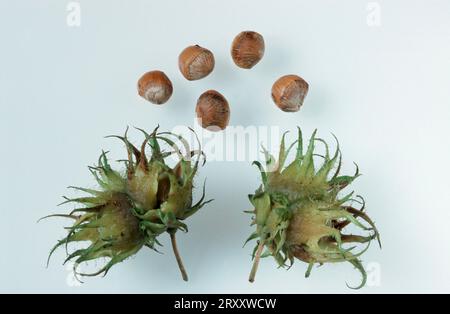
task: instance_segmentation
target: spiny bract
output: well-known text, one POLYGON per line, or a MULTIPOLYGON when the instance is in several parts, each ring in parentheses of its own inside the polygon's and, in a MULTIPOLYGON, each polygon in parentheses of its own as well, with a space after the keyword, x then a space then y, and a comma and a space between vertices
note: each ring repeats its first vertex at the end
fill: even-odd
POLYGON ((90 241, 90 246, 70 253, 64 262, 75 259, 74 270, 76 274, 84 276, 93 276, 107 273, 112 266, 135 254, 144 246, 154 249, 159 244, 157 237, 166 231, 170 234, 174 252, 184 280, 188 279, 176 246, 175 234, 178 230, 187 231, 187 226, 182 221, 194 214, 209 201, 204 202, 205 190, 203 185, 203 195, 196 204, 192 205, 193 180, 198 168, 201 157, 205 160, 199 144, 199 150, 191 150, 186 140, 179 136, 169 132, 157 133, 158 127, 150 134, 140 129, 146 137, 139 150, 127 140, 127 131, 124 136, 112 136, 124 141, 129 157, 123 161, 126 165, 126 174, 112 169, 104 151, 100 156, 97 167, 89 167, 99 186, 97 190, 73 187, 90 195, 86 197, 67 199, 64 203, 79 203, 83 207, 75 209, 68 215, 49 215, 70 218, 76 222, 68 229, 68 235, 57 243, 51 251, 49 258, 56 249, 71 242, 90 241), (78 264, 102 257, 110 258, 105 266, 94 273, 76 273, 78 264), (180 158, 175 167, 170 167, 165 160, 175 153, 180 158), (173 150, 165 152, 160 148, 160 143, 168 144, 173 150), (146 150, 147 144, 151 149, 151 155, 147 157, 146 150), (176 143, 184 145, 185 156, 176 143))
POLYGON ((247 212, 254 215, 252 225, 256 225, 256 230, 247 241, 258 239, 258 243, 253 252, 254 263, 249 280, 254 281, 259 261, 261 257, 273 256, 280 267, 291 266, 296 258, 309 264, 305 277, 309 276, 314 264, 320 264, 347 261, 356 267, 363 275, 363 280, 357 288, 364 286, 366 281, 366 273, 358 257, 366 251, 372 239, 377 238, 379 243, 378 232, 373 222, 364 212, 364 202, 361 196, 353 197, 353 192, 341 197, 339 192, 354 181, 359 175, 358 166, 353 176, 340 176, 341 156, 338 142, 335 154, 330 157, 327 143, 322 139, 316 137, 316 130, 312 135, 306 153, 303 153, 302 133, 298 127, 298 139, 286 149, 285 144, 285 133, 282 138, 278 162, 265 149, 266 163, 266 170, 258 161, 254 162, 261 171, 263 183, 254 195, 248 195, 255 210, 247 212), (343 229, 351 224, 370 233, 366 236, 347 234, 343 234, 343 229), (357 247, 344 248, 345 243, 368 243, 367 247, 358 253, 352 251, 357 247), (284 168, 287 156, 296 143, 297 145, 295 160, 284 168), (325 147, 325 155, 319 155, 315 153, 315 142, 321 142, 325 147), (314 158, 320 158, 324 161, 319 168, 315 168, 314 158), (351 202, 361 203, 361 209, 352 208, 351 202), (365 221, 370 227, 365 226, 359 219, 365 221), (336 163, 338 168, 331 174, 336 163))

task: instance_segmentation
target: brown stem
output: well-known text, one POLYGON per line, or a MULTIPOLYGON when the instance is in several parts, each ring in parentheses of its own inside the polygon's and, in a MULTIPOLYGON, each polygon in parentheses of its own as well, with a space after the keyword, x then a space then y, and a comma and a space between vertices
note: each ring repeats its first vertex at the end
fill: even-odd
POLYGON ((184 266, 180 255, 178 250, 176 241, 175 232, 171 233, 170 234, 170 235, 173 251, 177 262, 184 281, 188 281, 188 276, 184 266))
POLYGON ((264 241, 260 241, 258 248, 256 252, 254 262, 250 273, 249 280, 250 282, 254 282, 256 274, 258 268, 261 255, 262 252, 264 248, 264 241))

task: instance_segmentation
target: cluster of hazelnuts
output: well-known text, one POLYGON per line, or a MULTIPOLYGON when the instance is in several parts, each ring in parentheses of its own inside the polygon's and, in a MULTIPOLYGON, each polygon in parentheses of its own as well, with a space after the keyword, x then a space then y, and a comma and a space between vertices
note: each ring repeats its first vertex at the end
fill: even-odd
MULTIPOLYGON (((197 118, 202 127, 212 131, 225 129, 228 125, 230 114, 229 104, 224 96, 215 90, 209 90, 200 95, 196 107, 197 118)), ((272 99, 279 108, 286 112, 295 112, 299 110, 307 94, 309 86, 305 80, 296 75, 285 75, 275 81, 272 87, 272 99)), ((231 49, 231 55, 234 62, 239 68, 252 69, 262 58, 265 50, 264 39, 259 33, 251 31, 243 31, 234 38, 231 49)), ((193 45, 184 49, 179 56, 179 69, 183 76, 190 81, 202 79, 213 71, 215 63, 214 55, 211 51, 198 45, 193 45)), ((154 104, 163 104, 169 100, 173 91, 172 83, 163 71, 151 71, 144 74, 138 81, 138 89, 139 95, 154 104)))

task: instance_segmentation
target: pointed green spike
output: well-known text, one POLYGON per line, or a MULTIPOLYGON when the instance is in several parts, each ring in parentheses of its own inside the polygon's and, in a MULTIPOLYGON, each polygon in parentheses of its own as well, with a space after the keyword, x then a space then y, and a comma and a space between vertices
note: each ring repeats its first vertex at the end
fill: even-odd
POLYGON ((246 244, 251 241, 255 239, 259 238, 259 234, 257 232, 253 232, 246 240, 243 246, 244 248, 246 244))
POLYGON ((99 198, 95 197, 83 197, 70 199, 66 197, 63 197, 67 200, 59 204, 58 205, 58 206, 73 202, 77 203, 93 205, 100 205, 101 201, 102 202, 99 198))
POLYGON ((66 243, 68 238, 67 237, 63 239, 58 241, 57 243, 50 251, 47 259, 46 266, 47 267, 49 266, 50 260, 53 254, 56 250, 57 249, 61 246, 66 243))
POLYGON ((353 259, 348 261, 361 273, 362 277, 362 278, 361 282, 359 286, 353 287, 349 286, 346 282, 347 287, 354 290, 358 290, 365 286, 365 285, 367 281, 367 274, 361 262, 357 259, 353 259))
MULTIPOLYGON (((158 160, 164 163, 164 161, 162 157, 161 149, 156 137, 159 126, 150 134, 149 134, 144 130, 139 128, 135 128, 140 131, 144 134, 144 135, 148 142, 148 145, 151 147, 152 151, 152 155, 151 160, 158 160)), ((180 154, 179 150, 177 150, 177 154, 180 154)))
POLYGON ((300 127, 297 127, 298 131, 298 144, 297 148, 296 157, 295 159, 299 161, 300 160, 303 158, 303 143, 302 132, 300 127))
POLYGON ((255 194, 248 194, 248 198, 250 202, 253 206, 255 205, 253 199, 255 196, 255 194))
POLYGON ((313 156, 314 150, 315 144, 314 146, 315 140, 315 136, 317 132, 317 128, 313 133, 310 139, 307 151, 302 161, 302 163, 299 170, 299 175, 301 176, 312 177, 314 174, 314 163, 313 156))
POLYGON ((67 188, 77 190, 90 194, 94 196, 100 196, 105 192, 94 190, 95 189, 90 189, 79 187, 74 186, 70 186, 67 188))
POLYGON ((314 263, 309 263, 308 266, 307 270, 305 274, 305 278, 309 278, 314 265, 314 263))
POLYGON ((339 205, 341 205, 345 203, 351 199, 354 193, 354 191, 351 192, 343 197, 344 198, 339 199, 337 203, 339 205))
POLYGON ((279 154, 278 159, 278 165, 277 172, 280 172, 283 166, 285 158, 286 158, 285 141, 286 133, 287 135, 288 131, 283 133, 281 141, 279 154))
POLYGON ((264 186, 268 185, 267 184, 267 174, 264 169, 262 165, 259 161, 255 161, 251 164, 254 165, 256 165, 260 171, 262 179, 264 186))
POLYGON ((97 169, 94 167, 89 167, 88 166, 89 170, 96 180, 97 182, 100 186, 102 188, 105 190, 109 189, 108 188, 108 184, 101 180, 97 173, 98 169, 97 169))
POLYGON ((77 216, 64 214, 52 214, 43 217, 38 220, 37 223, 41 222, 41 221, 46 219, 55 217, 64 218, 68 218, 76 220, 80 217, 77 216))
POLYGON ((108 151, 102 151, 102 154, 100 155, 99 162, 99 167, 103 168, 105 171, 106 172, 112 171, 112 169, 109 164, 107 157, 108 151))
POLYGON ((100 205, 95 206, 91 207, 88 207, 76 208, 70 212, 70 215, 74 215, 73 214, 78 212, 91 213, 97 213, 104 208, 105 208, 106 204, 102 204, 100 205))
POLYGON ((77 250, 67 256, 63 263, 64 266, 67 262, 68 262, 75 257, 80 256, 84 254, 85 254, 86 250, 87 249, 80 249, 78 250, 77 250))
POLYGON ((326 180, 327 177, 334 164, 334 159, 331 159, 330 161, 329 156, 328 147, 325 141, 318 139, 316 139, 322 141, 326 146, 326 154, 327 155, 323 156, 324 160, 322 167, 317 171, 316 177, 316 181, 322 181, 326 180))

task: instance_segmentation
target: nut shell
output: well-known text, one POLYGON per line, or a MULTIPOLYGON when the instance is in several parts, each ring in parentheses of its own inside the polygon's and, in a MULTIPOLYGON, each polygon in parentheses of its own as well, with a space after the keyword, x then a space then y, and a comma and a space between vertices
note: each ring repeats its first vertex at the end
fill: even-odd
POLYGON ((282 111, 289 112, 297 112, 303 104, 303 102, 308 92, 309 84, 305 80, 300 77, 296 75, 287 75, 280 78, 273 84, 272 91, 272 98, 275 103, 282 111))
POLYGON ((171 82, 169 78, 161 71, 151 71, 146 73, 139 79, 138 84, 138 92, 140 96, 154 104, 162 104, 168 101, 171 96, 173 92, 173 87, 171 82))
POLYGON ((234 39, 232 44, 231 53, 234 63, 238 66, 245 69, 249 69, 255 66, 262 58, 264 54, 265 48, 264 40, 262 36, 258 33, 253 31, 245 31, 238 34, 234 39))
POLYGON ((210 74, 213 70, 215 65, 215 61, 213 53, 209 50, 198 45, 193 45, 195 46, 190 46, 184 49, 179 56, 179 68, 182 74, 186 79, 191 81, 200 79, 205 77, 210 74))
POLYGON ((197 118, 199 123, 202 127, 211 131, 217 131, 224 130, 227 126, 229 122, 230 116, 230 110, 229 105, 227 101, 223 95, 218 92, 214 90, 208 90, 202 94, 199 98, 197 102, 196 108, 196 112, 197 118))

